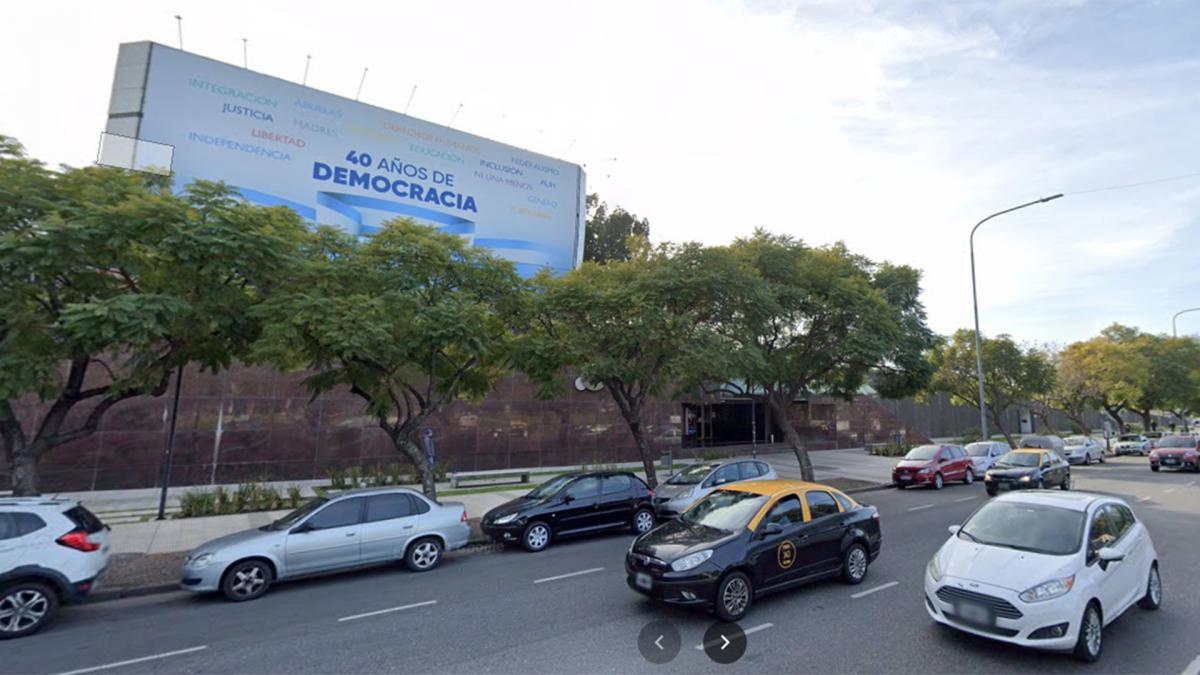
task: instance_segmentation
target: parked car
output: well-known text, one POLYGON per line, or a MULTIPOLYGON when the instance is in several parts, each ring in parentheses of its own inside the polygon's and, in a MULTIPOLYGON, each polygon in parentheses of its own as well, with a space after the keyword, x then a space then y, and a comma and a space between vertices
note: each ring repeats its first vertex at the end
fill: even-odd
POLYGON ((1002 490, 1042 489, 1055 486, 1068 491, 1071 487, 1070 465, 1061 455, 1052 450, 1042 450, 1034 448, 1014 450, 999 458, 992 468, 984 476, 987 495, 994 496, 1002 490))
POLYGON ((1164 432, 1160 431, 1146 431, 1142 434, 1148 439, 1149 445, 1149 449, 1153 450, 1158 444, 1164 436, 1164 432))
POLYGON ((1163 468, 1172 468, 1182 470, 1200 471, 1200 444, 1195 437, 1188 435, 1164 437, 1149 455, 1149 462, 1151 470, 1156 472, 1163 468))
POLYGON ((1025 448, 1051 450, 1061 454, 1065 454, 1065 443, 1062 438, 1056 435, 1049 435, 1037 434, 1024 436, 1018 444, 1018 448, 1025 448))
POLYGON ((35 633, 53 621, 62 605, 80 601, 96 588, 109 560, 109 528, 77 501, 34 497, 2 497, 0 501, 0 639, 18 638, 35 633))
POLYGON ((992 467, 997 459, 1011 450, 1010 446, 1006 442, 988 441, 981 441, 968 444, 964 449, 971 458, 973 465, 975 476, 982 476, 992 467))
POLYGON ((1163 596, 1156 551, 1149 533, 1126 502, 1114 497, 1084 493, 1013 493, 989 502, 973 513, 961 526, 950 526, 951 535, 928 563, 924 581, 926 611, 935 621, 961 631, 1022 646, 1050 650, 1071 650, 1078 659, 1091 662, 1101 658, 1104 628, 1135 603, 1148 611, 1159 608, 1163 596))
POLYGON ((597 472, 577 472, 560 475, 536 488, 525 496, 505 503, 487 512, 482 519, 481 528, 493 540, 503 543, 520 543, 530 552, 541 551, 557 538, 631 528, 639 534, 649 531, 655 523, 652 499, 654 494, 640 478, 628 472, 601 471, 597 472))
POLYGON ((1069 463, 1090 465, 1092 461, 1106 462, 1104 445, 1089 436, 1078 435, 1067 437, 1064 441, 1064 455, 1069 463))
POLYGON ((965 484, 971 484, 976 476, 972 460, 963 448, 955 445, 923 445, 912 449, 893 469, 893 484, 902 489, 910 485, 927 485, 935 489, 941 489, 947 480, 960 480, 965 484))
POLYGON ((443 552, 463 547, 468 542, 470 529, 464 504, 457 502, 437 502, 414 490, 403 488, 377 488, 346 491, 335 496, 315 498, 269 525, 228 535, 205 543, 193 550, 182 565, 180 586, 192 592, 220 592, 230 601, 248 601, 264 595, 274 582, 305 575, 404 561, 410 570, 423 573, 439 565, 443 552))
POLYGON ((768 480, 777 478, 775 470, 767 462, 754 460, 736 460, 721 462, 709 462, 694 464, 676 473, 656 488, 653 503, 658 518, 671 518, 676 517, 691 505, 718 487, 746 480, 768 480))
POLYGON ((1130 455, 1148 455, 1150 451, 1150 441, 1144 436, 1140 434, 1121 434, 1113 446, 1115 454, 1119 456, 1130 455))
POLYGON ((636 539, 627 551, 625 566, 627 585, 634 591, 672 606, 710 609, 723 621, 739 621, 757 599, 768 593, 827 578, 839 577, 847 584, 860 584, 882 548, 879 515, 874 507, 862 505, 840 491, 821 484, 785 480, 744 481, 715 490, 684 512, 679 519, 668 521, 636 539))

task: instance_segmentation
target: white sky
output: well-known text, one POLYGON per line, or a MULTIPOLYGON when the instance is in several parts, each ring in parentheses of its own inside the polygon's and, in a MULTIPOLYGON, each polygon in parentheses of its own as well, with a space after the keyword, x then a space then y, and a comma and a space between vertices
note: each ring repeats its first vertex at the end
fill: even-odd
MULTIPOLYGON (((1044 0, 940 2, 766 1, 426 2, 42 2, 7 3, 0 52, 0 133, 17 137, 33 155, 52 164, 92 163, 104 124, 118 42, 152 40, 177 46, 175 14, 184 15, 184 49, 240 65, 246 36, 250 68, 299 82, 309 53, 313 55, 308 85, 353 98, 363 67, 370 67, 361 100, 402 111, 414 84, 419 88, 409 113, 444 125, 462 102, 454 127, 589 166, 589 190, 650 220, 653 240, 727 242, 760 226, 820 245, 842 239, 856 252, 923 268, 926 303, 933 328, 944 333, 972 325, 967 235, 974 222, 994 211, 1060 191, 1068 197, 989 222, 977 235, 982 328, 1036 342, 1083 340, 1114 320, 1168 333, 1173 312, 1200 304, 1200 177, 1132 189, 1075 195, 1070 192, 1200 171, 1200 57, 1193 47, 1200 30, 1200 5, 1180 0, 1141 5, 1044 0)), ((1200 332, 1200 312, 1180 319, 1181 332, 1200 332)))

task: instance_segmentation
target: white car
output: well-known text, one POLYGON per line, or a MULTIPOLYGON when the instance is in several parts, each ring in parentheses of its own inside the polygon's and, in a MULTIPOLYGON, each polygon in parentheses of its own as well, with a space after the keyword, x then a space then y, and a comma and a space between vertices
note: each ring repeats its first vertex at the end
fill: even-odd
POLYGON ((1064 441, 1065 445, 1064 454, 1069 463, 1089 465, 1092 461, 1105 462, 1105 450, 1103 444, 1088 436, 1079 435, 1067 437, 1064 441))
POLYGON ((1115 454, 1119 456, 1134 454, 1143 456, 1148 455, 1151 449, 1151 444, 1149 439, 1139 434, 1121 434, 1113 445, 1115 454))
POLYGON ((76 501, 34 497, 0 497, 0 640, 21 637, 34 633, 53 621, 61 605, 80 600, 94 589, 108 561, 108 528, 94 515, 76 501))
POLYGON ((1010 446, 1005 442, 989 441, 981 441, 965 445, 966 454, 971 458, 976 476, 984 476, 988 470, 992 468, 997 459, 1011 450, 1010 446))
POLYGON ((936 622, 972 634, 1027 647, 1050 650, 1070 650, 1081 660, 1094 661, 1101 656, 1103 628, 1136 602, 1143 609, 1156 610, 1162 602, 1162 591, 1156 551, 1148 531, 1124 501, 1110 496, 1078 492, 1037 492, 1008 493, 983 505, 960 526, 950 526, 951 536, 927 564, 924 586, 926 610, 936 622))

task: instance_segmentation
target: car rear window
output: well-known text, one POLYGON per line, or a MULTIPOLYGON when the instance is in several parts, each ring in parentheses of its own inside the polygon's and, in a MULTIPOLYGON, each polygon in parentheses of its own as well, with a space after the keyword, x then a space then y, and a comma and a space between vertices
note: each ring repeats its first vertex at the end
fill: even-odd
POLYGON ((104 525, 100 519, 82 505, 78 505, 64 512, 64 515, 77 527, 89 533, 95 533, 104 529, 104 525))
POLYGON ((1189 437, 1176 436, 1174 437, 1165 437, 1158 445, 1159 448, 1191 448, 1197 445, 1196 441, 1189 437))

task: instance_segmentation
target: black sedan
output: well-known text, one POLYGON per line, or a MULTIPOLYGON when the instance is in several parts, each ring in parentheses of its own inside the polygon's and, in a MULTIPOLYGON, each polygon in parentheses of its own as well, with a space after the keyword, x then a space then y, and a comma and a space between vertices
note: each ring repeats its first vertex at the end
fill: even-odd
POLYGON ((878 510, 860 504, 836 489, 813 483, 779 480, 741 482, 712 492, 684 512, 678 520, 669 521, 635 540, 626 556, 627 583, 633 590, 667 604, 712 609, 722 621, 736 621, 744 616, 756 597, 820 579, 839 576, 850 585, 860 583, 880 551, 881 539, 878 510))
POLYGON ((1068 491, 1071 487, 1070 463, 1054 450, 1030 449, 1018 449, 1002 455, 984 477, 987 494, 994 497, 1000 490, 1027 489, 1042 489, 1055 486, 1068 491))
POLYGON ((521 543, 528 550, 534 552, 543 550, 556 538, 631 528, 639 534, 649 531, 655 523, 652 501, 653 493, 639 477, 627 472, 602 471, 598 472, 579 472, 560 475, 541 485, 525 496, 505 503, 487 512, 481 522, 482 531, 498 543, 521 543))

